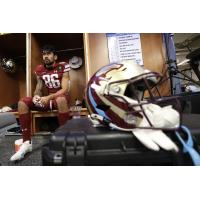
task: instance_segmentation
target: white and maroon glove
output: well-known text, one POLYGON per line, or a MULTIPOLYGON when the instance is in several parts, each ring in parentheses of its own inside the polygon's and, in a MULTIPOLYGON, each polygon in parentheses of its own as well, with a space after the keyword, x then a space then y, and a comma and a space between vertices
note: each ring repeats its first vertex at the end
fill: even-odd
MULTIPOLYGON (((138 140, 145 146, 150 149, 155 151, 159 151, 161 146, 162 149, 178 152, 178 148, 176 144, 162 131, 162 129, 169 128, 178 128, 180 124, 180 117, 178 112, 172 108, 172 106, 161 107, 157 105, 153 104, 147 104, 149 105, 144 105, 143 108, 147 116, 155 128, 160 128, 160 130, 151 129, 147 129, 137 128, 132 130, 133 133, 138 140)), ((149 123, 148 122, 145 117, 144 117, 142 121, 141 122, 140 127, 150 127, 149 123)))

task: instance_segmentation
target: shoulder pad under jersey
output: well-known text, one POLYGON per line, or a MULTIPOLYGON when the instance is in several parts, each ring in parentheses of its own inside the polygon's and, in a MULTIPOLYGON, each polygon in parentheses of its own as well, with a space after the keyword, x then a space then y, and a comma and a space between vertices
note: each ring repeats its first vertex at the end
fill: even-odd
POLYGON ((37 65, 35 69, 36 76, 37 74, 39 76, 44 70, 44 65, 40 64, 41 65, 37 65))

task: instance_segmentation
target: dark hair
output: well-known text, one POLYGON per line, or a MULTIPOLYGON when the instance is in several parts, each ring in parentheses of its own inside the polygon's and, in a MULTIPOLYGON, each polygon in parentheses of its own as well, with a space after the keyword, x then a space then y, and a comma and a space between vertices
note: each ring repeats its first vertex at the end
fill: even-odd
POLYGON ((42 48, 42 52, 46 51, 53 52, 55 55, 56 53, 56 51, 54 46, 52 45, 51 45, 47 44, 49 45, 44 45, 42 48))

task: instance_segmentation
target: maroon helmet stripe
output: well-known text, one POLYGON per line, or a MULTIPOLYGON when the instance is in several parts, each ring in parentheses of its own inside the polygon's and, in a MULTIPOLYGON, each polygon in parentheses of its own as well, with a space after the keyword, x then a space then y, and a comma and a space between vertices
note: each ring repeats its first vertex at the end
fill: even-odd
MULTIPOLYGON (((97 105, 101 105, 102 104, 103 105, 104 104, 98 96, 93 88, 90 88, 91 90, 92 97, 93 97, 95 102, 97 105)), ((89 90, 88 92, 89 89, 87 91, 87 97, 90 108, 91 109, 93 113, 97 113, 94 107, 94 104, 93 106, 91 102, 88 93, 89 95, 89 90)))
MULTIPOLYGON (((121 109, 126 111, 127 112, 132 112, 136 111, 134 108, 128 107, 127 103, 124 103, 117 100, 117 99, 110 96, 109 96, 104 97, 109 101, 113 103, 113 104, 117 106, 121 109)), ((137 116, 140 117, 142 117, 142 115, 136 112, 137 113, 133 113, 137 116)))
MULTIPOLYGON (((110 109, 106 110, 108 111, 104 111, 106 115, 107 115, 111 122, 122 128, 126 128, 131 129, 136 127, 133 123, 132 125, 125 122, 124 119, 123 119, 113 111, 110 109)), ((103 102, 96 93, 94 89, 91 88, 91 92, 95 102, 96 102, 97 105, 101 105, 105 104, 103 102)), ((91 110, 92 110, 93 113, 97 113, 94 107, 91 103, 88 95, 88 91, 87 94, 87 96, 89 105, 91 110)), ((112 98, 110 98, 106 97, 106 99, 110 100, 111 102, 112 98)))
POLYGON ((122 128, 126 128, 131 129, 136 127, 133 123, 132 125, 125 122, 124 119, 123 119, 110 109, 109 109, 106 113, 111 120, 111 122, 118 126, 122 128))
POLYGON ((125 102, 121 102, 114 97, 113 97, 106 95, 105 98, 109 101, 113 103, 113 104, 117 106, 121 109, 126 110, 130 109, 128 106, 125 102))
MULTIPOLYGON (((107 111, 104 111, 105 113, 111 121, 113 123, 114 121, 116 125, 123 128, 127 128, 132 129, 130 128, 135 128, 135 125, 132 125, 125 123, 124 119, 123 119, 113 111, 110 109, 112 108, 108 109, 107 111)), ((98 96, 94 90, 95 89, 90 90, 92 91, 93 98, 94 98, 96 103, 99 105, 104 104, 104 103, 98 96)))

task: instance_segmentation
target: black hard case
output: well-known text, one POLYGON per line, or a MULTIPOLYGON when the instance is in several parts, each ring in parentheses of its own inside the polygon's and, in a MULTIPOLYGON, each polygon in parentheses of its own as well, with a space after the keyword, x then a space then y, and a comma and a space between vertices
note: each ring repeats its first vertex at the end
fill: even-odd
MULTIPOLYGON (((43 165, 70 165, 74 166, 83 165, 90 165, 94 166, 107 165, 105 166, 122 165, 151 166, 155 165, 157 166, 164 165, 192 165, 189 157, 181 152, 177 153, 172 152, 163 150, 157 151, 159 152, 152 151, 146 148, 135 138, 131 132, 124 132, 120 131, 112 130, 106 127, 99 127, 97 128, 93 127, 91 121, 87 118, 81 118, 77 119, 72 119, 68 121, 65 125, 57 129, 50 139, 49 144, 45 145, 42 150, 42 157, 43 165)), ((173 132, 168 132, 170 133, 166 133, 172 140, 176 142, 178 146, 182 149, 173 132)))

